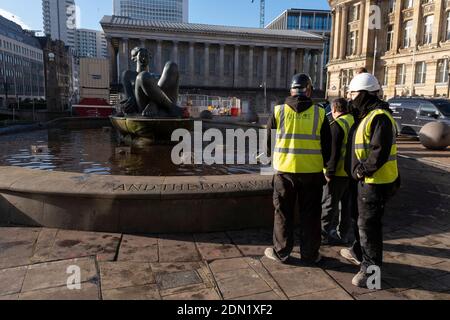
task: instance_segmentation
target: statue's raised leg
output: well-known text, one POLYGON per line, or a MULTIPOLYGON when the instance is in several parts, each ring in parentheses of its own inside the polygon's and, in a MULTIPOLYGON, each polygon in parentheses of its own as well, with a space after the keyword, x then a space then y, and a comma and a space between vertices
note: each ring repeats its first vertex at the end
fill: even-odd
POLYGON ((158 85, 155 80, 150 74, 146 72, 142 72, 137 76, 136 83, 136 96, 138 104, 140 109, 143 113, 143 116, 146 116, 145 112, 148 105, 153 101, 158 107, 163 109, 166 113, 173 117, 178 117, 182 116, 182 111, 176 104, 176 100, 174 103, 158 85))
POLYGON ((178 102, 179 90, 179 73, 178 64, 171 62, 167 62, 165 66, 160 79, 158 85, 162 90, 168 96, 170 100, 176 103, 178 102))

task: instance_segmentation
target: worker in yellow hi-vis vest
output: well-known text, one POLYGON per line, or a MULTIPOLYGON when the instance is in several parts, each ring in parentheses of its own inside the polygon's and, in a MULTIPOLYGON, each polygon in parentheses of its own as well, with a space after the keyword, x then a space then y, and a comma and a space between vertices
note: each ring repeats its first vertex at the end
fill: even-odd
POLYGON ((347 143, 350 132, 354 124, 354 118, 352 114, 347 101, 343 97, 333 101, 331 107, 332 115, 334 120, 331 124, 332 146, 330 159, 325 170, 326 178, 328 182, 324 190, 324 194, 322 204, 322 244, 348 244, 351 235, 353 237, 351 217, 350 180, 345 170, 345 161, 347 150, 347 143))
MULTIPOLYGON (((381 270, 383 259, 383 244, 382 223, 386 202, 393 196, 400 186, 400 180, 397 162, 397 146, 396 142, 397 126, 387 103, 379 99, 377 95, 381 88, 377 79, 368 72, 354 77, 349 87, 353 107, 357 108, 359 112, 358 126, 353 134, 350 165, 349 169, 353 179, 358 180, 358 229, 357 238, 352 248, 342 250, 341 255, 356 264, 361 266, 360 272, 353 278, 353 285, 367 288, 374 271, 381 270)), ((380 272, 375 275, 379 276, 380 272)))
MULTIPOLYGON (((276 172, 273 182, 274 192, 275 219, 274 224, 274 247, 266 249, 265 255, 269 258, 283 263, 287 261, 293 249, 294 243, 294 212, 297 201, 300 215, 300 236, 301 258, 307 263, 318 263, 321 259, 319 252, 321 244, 321 204, 323 192, 323 187, 326 183, 323 170, 330 157, 331 143, 331 133, 325 110, 321 107, 314 105, 311 99, 313 91, 312 81, 307 74, 296 74, 293 79, 291 89, 291 96, 287 98, 284 104, 276 106, 273 115, 268 124, 268 132, 276 131, 276 143, 274 147, 272 158, 273 166, 276 172)), ((268 134, 269 140, 272 134, 268 134)), ((268 148, 269 153, 272 148, 268 148)))

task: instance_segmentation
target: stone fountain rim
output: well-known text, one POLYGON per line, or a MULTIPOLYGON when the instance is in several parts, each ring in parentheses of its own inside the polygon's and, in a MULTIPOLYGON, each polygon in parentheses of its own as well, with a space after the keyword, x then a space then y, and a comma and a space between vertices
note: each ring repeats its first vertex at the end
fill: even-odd
POLYGON ((243 197, 263 195, 268 195, 272 193, 272 176, 265 176, 257 174, 228 175, 218 176, 125 176, 113 175, 105 176, 101 175, 54 171, 43 171, 34 169, 6 166, 0 166, 0 193, 14 193, 51 196, 93 198, 120 199, 157 199, 161 200, 194 199, 233 197, 243 197))

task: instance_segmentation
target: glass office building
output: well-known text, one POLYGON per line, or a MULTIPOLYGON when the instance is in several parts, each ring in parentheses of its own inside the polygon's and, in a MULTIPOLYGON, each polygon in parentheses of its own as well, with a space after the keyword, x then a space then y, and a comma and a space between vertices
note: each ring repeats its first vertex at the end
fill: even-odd
POLYGON ((154 21, 188 23, 188 0, 113 0, 113 11, 115 16, 123 16, 135 19, 154 21))
MULTIPOLYGON (((266 28, 271 29, 301 30, 318 34, 324 36, 326 39, 324 47, 324 67, 328 64, 330 57, 330 44, 332 24, 332 18, 331 11, 327 10, 290 9, 289 9, 287 9, 270 23, 268 24, 266 28)), ((326 75, 326 70, 323 71, 326 75)))

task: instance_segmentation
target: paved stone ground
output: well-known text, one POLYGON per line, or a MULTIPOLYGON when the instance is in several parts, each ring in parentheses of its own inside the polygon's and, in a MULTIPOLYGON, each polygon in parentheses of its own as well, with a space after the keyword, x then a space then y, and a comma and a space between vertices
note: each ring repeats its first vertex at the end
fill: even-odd
POLYGON ((403 188, 395 199, 390 203, 385 220, 385 265, 382 275, 383 291, 373 291, 355 288, 351 284, 351 279, 358 269, 340 257, 338 253, 341 247, 326 246, 321 249, 325 260, 317 267, 305 266, 298 262, 298 247, 291 265, 280 265, 262 257, 265 248, 271 245, 271 230, 249 230, 208 234, 162 235, 132 235, 80 232, 40 228, 0 227, 0 300, 9 299, 103 299, 107 300, 124 299, 199 300, 203 299, 250 300, 299 300, 322 299, 342 300, 389 299, 450 299, 450 204, 448 167, 405 159, 400 162, 403 179, 403 188), (66 288, 68 267, 74 265, 81 269, 82 289, 71 291, 66 288))

